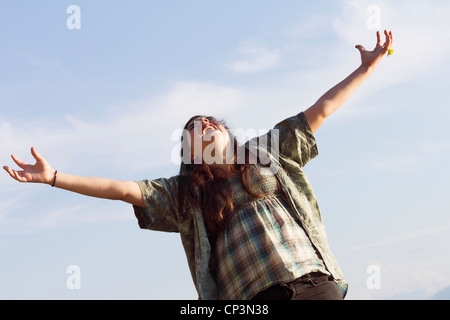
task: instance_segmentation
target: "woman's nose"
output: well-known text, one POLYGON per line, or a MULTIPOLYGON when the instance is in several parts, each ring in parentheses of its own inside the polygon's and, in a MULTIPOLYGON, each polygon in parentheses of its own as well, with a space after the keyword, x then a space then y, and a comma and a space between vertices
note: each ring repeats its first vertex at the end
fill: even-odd
POLYGON ((209 121, 206 117, 202 117, 202 123, 204 124, 209 123, 209 121))

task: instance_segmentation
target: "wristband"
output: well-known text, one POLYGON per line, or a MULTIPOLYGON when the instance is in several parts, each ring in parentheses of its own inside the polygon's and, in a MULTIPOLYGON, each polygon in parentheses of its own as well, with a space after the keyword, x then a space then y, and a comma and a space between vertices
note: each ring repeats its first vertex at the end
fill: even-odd
POLYGON ((57 172, 59 171, 55 170, 53 182, 51 186, 52 187, 56 186, 55 185, 57 174, 57 172))

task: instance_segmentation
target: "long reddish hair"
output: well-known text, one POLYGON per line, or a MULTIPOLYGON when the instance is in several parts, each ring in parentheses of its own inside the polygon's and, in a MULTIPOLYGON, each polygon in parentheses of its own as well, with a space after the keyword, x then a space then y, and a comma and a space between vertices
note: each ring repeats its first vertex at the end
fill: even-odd
MULTIPOLYGON (((183 212, 186 201, 192 206, 202 209, 201 210, 209 235, 214 238, 218 232, 225 229, 227 221, 234 211, 232 188, 223 170, 209 165, 203 162, 201 164, 187 163, 183 162, 183 154, 181 154, 182 159, 180 169, 179 198, 179 207, 183 212)), ((231 170, 234 175, 239 175, 243 186, 248 193, 256 198, 262 198, 264 195, 256 187, 252 185, 248 168, 250 165, 248 148, 245 148, 245 161, 237 161, 239 144, 235 136, 228 130, 227 130, 233 140, 234 152, 234 157, 231 166, 231 170)), ((188 120, 184 128, 186 131, 190 122, 199 117, 204 117, 197 115, 188 120)), ((229 129, 224 122, 213 117, 208 117, 204 116, 209 119, 214 119, 222 124, 225 128, 229 129)), ((184 211, 183 214, 188 214, 184 211)), ((183 153, 183 147, 181 152, 183 153)))

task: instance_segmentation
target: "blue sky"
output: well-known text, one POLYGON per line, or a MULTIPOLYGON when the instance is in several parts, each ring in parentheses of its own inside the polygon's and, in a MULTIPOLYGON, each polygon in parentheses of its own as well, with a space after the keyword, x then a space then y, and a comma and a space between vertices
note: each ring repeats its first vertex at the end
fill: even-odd
MULTIPOLYGON (((320 204, 330 244, 350 284, 349 299, 428 299, 450 285, 450 253, 449 181, 450 135, 448 125, 450 34, 450 4, 445 1, 288 1, 196 1, 38 1, 1 1, 0 6, 0 37, 3 41, 0 56, 0 163, 14 167, 10 154, 32 163, 29 147, 35 146, 54 168, 67 173, 127 180, 168 177, 177 173, 178 168, 170 159, 176 143, 171 135, 193 114, 206 113, 225 118, 230 126, 237 129, 269 129, 278 122, 309 107, 326 91, 353 71, 359 65, 358 43, 370 49, 374 46, 376 27, 391 29, 395 35, 394 55, 385 59, 351 99, 320 128, 316 135, 320 155, 305 168, 320 204), (68 6, 79 5, 81 29, 69 30, 66 25, 68 6), (367 268, 377 266, 380 271, 380 288, 369 289, 367 268)), ((178 235, 140 230, 130 205, 114 201, 94 199, 41 185, 17 183, 4 172, 0 177, 0 299, 197 299, 178 235), (71 290, 66 285, 69 265, 79 265, 81 288, 71 290)))

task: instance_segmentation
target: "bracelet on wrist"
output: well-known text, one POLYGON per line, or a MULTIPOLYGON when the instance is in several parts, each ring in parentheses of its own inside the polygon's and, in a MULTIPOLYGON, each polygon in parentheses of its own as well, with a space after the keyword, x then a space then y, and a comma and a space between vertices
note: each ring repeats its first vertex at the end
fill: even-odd
POLYGON ((56 186, 55 185, 56 180, 57 176, 57 172, 59 171, 55 170, 53 182, 51 186, 52 187, 56 186))

